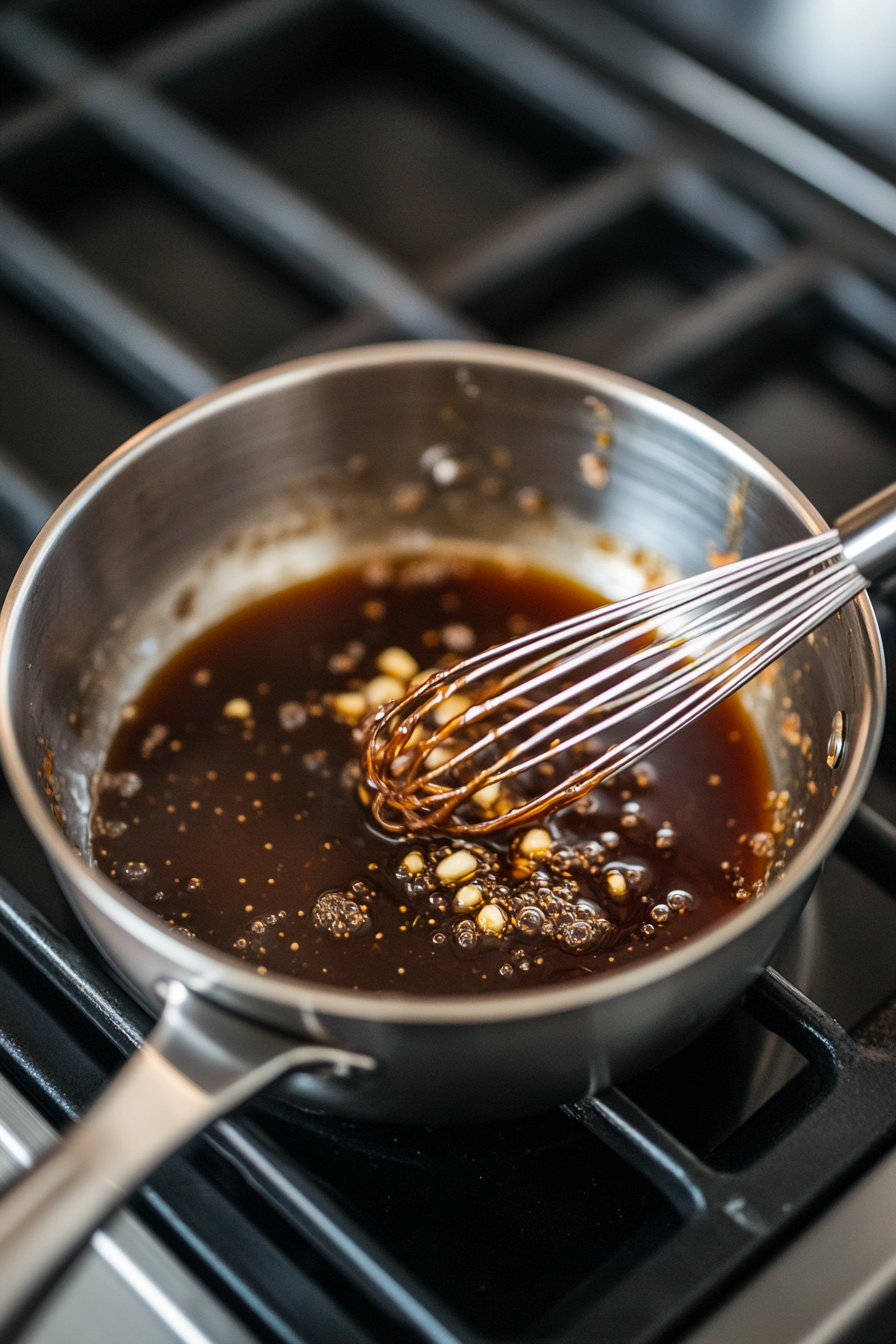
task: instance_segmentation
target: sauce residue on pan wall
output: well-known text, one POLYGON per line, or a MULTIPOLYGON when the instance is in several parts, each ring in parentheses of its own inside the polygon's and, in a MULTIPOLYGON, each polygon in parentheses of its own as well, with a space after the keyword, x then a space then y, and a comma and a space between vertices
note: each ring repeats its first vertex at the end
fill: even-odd
POLYGON ((92 833, 93 855, 103 871, 185 937, 202 940, 269 971, 354 989, 435 995, 511 991, 622 968, 692 936, 761 890, 774 844, 768 807, 775 800, 764 755, 751 721, 735 697, 630 770, 538 825, 485 836, 481 844, 430 837, 387 836, 373 827, 359 787, 357 725, 370 705, 391 697, 419 669, 449 665, 475 650, 579 612, 600 600, 592 590, 546 571, 436 553, 389 558, 327 574, 251 605, 199 637, 169 662, 125 711, 98 786, 92 833))

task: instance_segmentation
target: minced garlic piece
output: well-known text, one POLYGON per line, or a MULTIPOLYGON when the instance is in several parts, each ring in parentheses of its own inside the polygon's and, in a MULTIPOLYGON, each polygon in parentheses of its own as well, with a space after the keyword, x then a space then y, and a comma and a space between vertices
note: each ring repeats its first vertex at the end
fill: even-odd
POLYGON ((252 706, 250 702, 243 697, 235 697, 228 701, 223 708, 223 713, 225 717, 236 719, 248 719, 252 714, 252 706))
POLYGON ((446 763, 452 759, 453 752, 444 745, 438 745, 426 756, 425 761, 427 768, 433 769, 446 763))
POLYGON ((473 702, 467 696, 458 694, 450 696, 433 710, 433 717, 437 725, 444 726, 468 710, 473 702))
POLYGON ((503 910, 498 905, 490 903, 483 906, 479 912, 476 919, 477 924, 484 933, 500 936, 504 929, 506 922, 506 916, 503 910))
POLYGON ((461 881, 473 874, 478 867, 478 860, 473 854, 466 850, 454 850, 438 863, 435 870, 435 876, 440 882, 451 884, 461 881))
POLYGON ((549 832, 545 828, 535 827, 526 832, 521 839, 518 846, 520 854, 528 858, 537 858, 545 856, 551 852, 553 845, 553 841, 549 832))
POLYGON ((368 712, 369 706, 365 694, 358 692, 342 692, 334 696, 332 700, 332 707, 339 718, 352 725, 358 723, 368 712))
POLYGON ((393 676, 381 675, 368 682, 364 689, 364 694, 369 708, 374 709, 390 701, 402 699, 405 693, 405 684, 393 676))
POLYGON ((616 900, 622 900, 628 895, 628 885, 624 874, 618 871, 611 871, 605 875, 607 889, 610 896, 616 900))
POLYGON ((419 665, 409 652, 399 646, 390 646, 382 651, 376 659, 376 665, 380 672, 405 683, 410 682, 419 669, 419 665))
POLYGON ((457 891, 452 902, 452 907, 455 912, 466 914, 478 908, 483 902, 482 890, 476 884, 466 884, 457 891))

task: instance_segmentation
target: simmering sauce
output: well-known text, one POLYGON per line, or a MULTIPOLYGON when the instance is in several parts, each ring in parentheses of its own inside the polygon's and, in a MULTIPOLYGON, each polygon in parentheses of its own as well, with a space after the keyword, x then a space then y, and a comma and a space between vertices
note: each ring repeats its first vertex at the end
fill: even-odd
POLYGON ((384 834, 371 820, 358 767, 360 725, 370 706, 399 694, 417 671, 449 666, 471 652, 585 610, 600 600, 592 590, 548 572, 438 554, 388 558, 332 573, 257 602, 202 635, 173 658, 124 712, 97 789, 92 838, 94 857, 104 872, 185 937, 199 939, 268 971, 353 989, 433 994, 513 991, 624 968, 692 936, 760 892, 774 844, 769 808, 774 802, 766 761, 752 723, 736 698, 720 706, 637 765, 544 821, 477 839, 384 834))

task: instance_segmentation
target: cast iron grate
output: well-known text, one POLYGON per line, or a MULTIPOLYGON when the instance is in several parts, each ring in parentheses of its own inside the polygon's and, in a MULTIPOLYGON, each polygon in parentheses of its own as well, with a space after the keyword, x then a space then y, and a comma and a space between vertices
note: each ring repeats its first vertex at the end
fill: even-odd
MULTIPOLYGON (((479 336, 536 344, 612 365, 677 392, 730 422, 787 469, 829 518, 893 478, 896 464, 896 187, 814 154, 795 126, 760 155, 721 94, 704 106, 643 82, 636 57, 645 38, 591 3, 453 0, 239 0, 232 4, 41 0, 0 12, 0 64, 11 72, 0 99, 0 435, 12 457, 0 460, 0 578, 6 579, 48 503, 147 419, 239 372, 317 350, 396 337, 479 336)), ((885 1009, 852 1033, 770 971, 738 1011, 660 1071, 561 1114, 515 1125, 446 1132, 356 1126, 283 1112, 274 1101, 218 1126, 161 1169, 135 1200, 138 1210, 263 1339, 479 1341, 504 1338, 651 1341, 681 1332, 752 1268, 768 1258, 891 1143, 896 1122, 896 1037, 885 1009), (749 1069, 773 1037, 791 1044, 790 1082, 749 1094, 749 1069), (693 1085, 713 1096, 712 1108, 687 1104, 693 1085)), ((42 908, 5 886, 0 897, 0 1052, 5 1070, 56 1124, 78 1115, 146 1028, 145 1018, 96 965, 7 794, 0 801, 0 870, 42 908)), ((829 880, 847 908, 872 908, 868 953, 892 917, 879 888, 896 895, 896 757, 888 737, 871 795, 842 843, 829 880)), ((896 975, 882 962, 857 999, 820 998, 850 1024, 896 991, 896 975)))

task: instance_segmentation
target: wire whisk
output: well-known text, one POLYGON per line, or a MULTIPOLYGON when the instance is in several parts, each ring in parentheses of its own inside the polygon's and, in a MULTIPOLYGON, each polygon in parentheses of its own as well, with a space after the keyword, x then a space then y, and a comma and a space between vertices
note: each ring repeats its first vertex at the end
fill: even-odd
POLYGON ((868 581, 845 555, 839 532, 833 530, 590 611, 491 648, 433 676, 400 701, 381 706, 368 727, 362 756, 376 819, 390 831, 436 830, 449 833, 481 834, 526 821, 578 799, 604 779, 628 767, 739 689, 866 587, 868 581))

